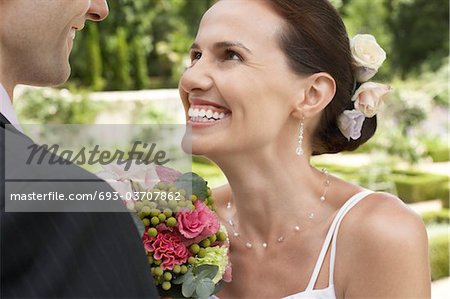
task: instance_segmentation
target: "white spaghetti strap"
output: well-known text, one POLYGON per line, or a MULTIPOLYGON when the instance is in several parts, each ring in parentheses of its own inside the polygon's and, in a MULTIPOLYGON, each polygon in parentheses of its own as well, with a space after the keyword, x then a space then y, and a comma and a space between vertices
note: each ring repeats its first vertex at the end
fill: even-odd
POLYGON ((344 217, 350 210, 353 207, 368 195, 374 193, 373 191, 369 190, 365 190, 355 195, 351 200, 351 202, 345 210, 341 215, 337 223, 337 225, 333 234, 333 238, 332 240, 330 257, 329 274, 329 283, 330 285, 334 283, 334 269, 335 263, 336 249, 336 245, 337 237, 340 225, 344 217))
MULTIPOLYGON (((368 194, 373 191, 363 191, 354 195, 349 199, 345 202, 336 215, 329 229, 318 258, 306 290, 305 291, 313 290, 315 285, 321 268, 327 251, 334 233, 336 227, 339 221, 351 207, 355 201, 357 202, 363 198, 368 194)), ((332 283, 331 275, 330 280, 332 283)), ((334 267, 334 261, 333 264, 334 267)))

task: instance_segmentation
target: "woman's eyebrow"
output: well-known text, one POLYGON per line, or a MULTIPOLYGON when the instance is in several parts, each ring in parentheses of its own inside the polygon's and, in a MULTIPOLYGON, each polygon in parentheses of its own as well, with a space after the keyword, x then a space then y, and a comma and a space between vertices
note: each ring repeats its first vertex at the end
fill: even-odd
MULTIPOLYGON (((239 42, 226 41, 222 41, 220 42, 216 42, 213 47, 215 49, 220 49, 233 47, 237 47, 242 49, 251 54, 253 54, 250 49, 249 49, 241 43, 239 42)), ((195 42, 191 45, 190 49, 193 50, 191 49, 199 50, 200 48, 200 46, 196 43, 195 42)))
POLYGON ((240 42, 224 41, 220 42, 218 42, 214 44, 214 48, 217 49, 228 48, 232 47, 236 47, 240 48, 244 50, 250 54, 252 54, 251 50, 249 49, 240 42))

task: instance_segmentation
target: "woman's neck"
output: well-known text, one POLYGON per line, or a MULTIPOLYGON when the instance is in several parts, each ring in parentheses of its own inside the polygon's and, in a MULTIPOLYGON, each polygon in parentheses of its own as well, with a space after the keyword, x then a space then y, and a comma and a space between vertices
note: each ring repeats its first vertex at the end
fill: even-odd
POLYGON ((254 153, 247 155, 241 153, 239 156, 223 156, 219 159, 214 159, 226 176, 232 189, 232 195, 230 201, 236 210, 231 213, 234 221, 239 227, 239 231, 243 238, 257 242, 264 242, 278 238, 280 234, 298 224, 304 224, 308 219, 308 213, 320 207, 320 196, 323 195, 325 175, 318 171, 309 164, 309 157, 292 155, 276 156, 276 162, 267 155, 254 153))

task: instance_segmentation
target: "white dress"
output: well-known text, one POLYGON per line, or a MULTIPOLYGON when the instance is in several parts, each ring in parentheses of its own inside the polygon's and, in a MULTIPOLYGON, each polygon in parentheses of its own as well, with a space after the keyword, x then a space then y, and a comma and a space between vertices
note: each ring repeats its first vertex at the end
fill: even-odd
MULTIPOLYGON (((336 299, 334 284, 334 268, 336 252, 336 243, 339 227, 342 220, 349 210, 368 195, 374 192, 366 190, 356 194, 346 201, 344 205, 340 209, 334 219, 329 229, 324 242, 309 282, 306 289, 304 291, 281 298, 283 299, 336 299), (327 251, 331 242, 331 246, 329 272, 329 283, 327 288, 321 289, 314 289, 315 285, 327 251)), ((220 299, 213 295, 212 299, 220 299)))

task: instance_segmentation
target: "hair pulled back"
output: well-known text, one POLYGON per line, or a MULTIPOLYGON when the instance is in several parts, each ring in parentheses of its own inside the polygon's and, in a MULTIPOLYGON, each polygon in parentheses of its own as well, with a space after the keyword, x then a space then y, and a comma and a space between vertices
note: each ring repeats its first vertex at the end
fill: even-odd
POLYGON ((331 75, 336 83, 336 92, 332 100, 324 110, 318 125, 311 136, 312 154, 317 155, 327 153, 335 153, 343 151, 352 151, 372 137, 376 130, 377 124, 376 116, 365 120, 361 133, 361 137, 356 140, 348 140, 343 136, 338 127, 337 120, 344 110, 354 108, 351 99, 355 85, 353 60, 350 49, 349 40, 345 26, 337 10, 332 6, 328 0, 266 0, 272 7, 285 21, 285 25, 280 35, 280 47, 285 54, 291 68, 298 74, 311 74, 321 72, 325 72, 331 75))

